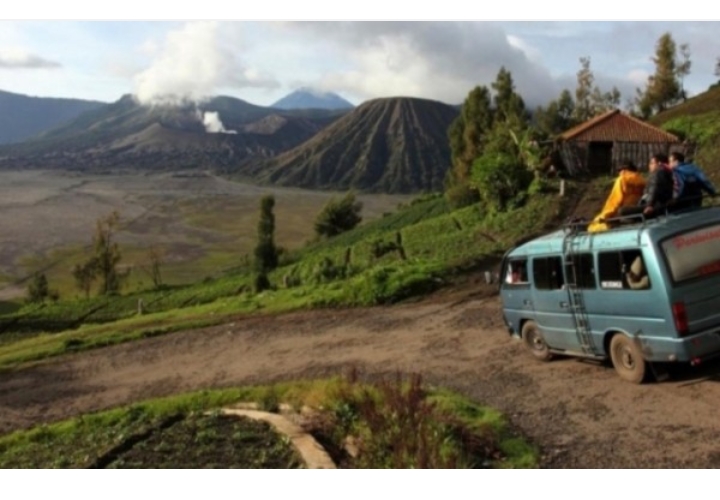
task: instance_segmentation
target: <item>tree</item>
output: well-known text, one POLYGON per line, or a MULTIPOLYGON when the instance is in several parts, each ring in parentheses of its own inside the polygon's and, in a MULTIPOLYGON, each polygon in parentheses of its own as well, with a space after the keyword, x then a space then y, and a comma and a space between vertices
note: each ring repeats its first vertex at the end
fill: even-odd
POLYGON ((31 303, 43 303, 50 295, 47 278, 44 273, 36 273, 31 281, 28 285, 27 294, 28 292, 27 300, 31 303))
POLYGON ((162 250, 157 247, 153 247, 148 251, 147 258, 147 267, 141 267, 150 277, 155 288, 158 288, 162 286, 161 266, 163 261, 164 253, 162 250))
POLYGON ((73 269, 73 277, 79 290, 85 293, 85 297, 88 298, 92 285, 96 278, 97 274, 97 265, 96 260, 93 258, 83 264, 77 264, 73 269))
POLYGON ((331 237, 352 229, 358 225, 362 220, 361 213, 362 207, 362 203, 356 200, 354 193, 348 192, 345 197, 340 200, 333 198, 326 204, 315 220, 315 231, 318 237, 324 236, 331 237))
POLYGON ((121 255, 118 244, 113 239, 116 231, 117 231, 120 219, 119 213, 115 210, 109 216, 99 219, 96 224, 96 231, 94 237, 94 266, 101 280, 100 289, 100 294, 110 294, 117 293, 120 289, 122 280, 127 275, 121 275, 118 270, 118 265, 121 259, 121 255))
POLYGON ((527 121, 527 116, 524 102, 521 96, 515 92, 515 87, 511 73, 501 66, 495 82, 490 85, 495 91, 494 101, 495 107, 493 121, 501 121, 507 123, 516 122, 518 121, 523 122, 527 121))
POLYGON ((644 118, 663 111, 676 104, 686 96, 683 87, 683 78, 689 74, 691 65, 688 44, 682 44, 679 48, 668 31, 657 40, 655 51, 655 56, 651 59, 655 65, 655 73, 649 77, 644 91, 637 89, 637 94, 635 104, 644 118))
POLYGON ((546 108, 539 106, 536 110, 534 116, 535 125, 539 133, 546 138, 552 138, 577 124, 576 120, 573 118, 575 105, 570 90, 564 89, 556 100, 551 101, 546 108))
POLYGON ((261 275, 264 275, 277 267, 278 259, 277 250, 274 242, 275 220, 273 212, 275 200, 273 195, 266 195, 261 199, 260 206, 260 216, 258 224, 258 240, 254 251, 256 271, 261 275))
POLYGON ((450 180, 449 185, 461 184, 468 181, 472 163, 481 152, 483 147, 485 135, 492 125, 493 116, 491 106, 490 92, 486 86, 476 86, 468 95, 464 102, 459 116, 454 120, 449 129, 448 134, 450 142, 452 167, 449 172, 450 180))
POLYGON ((594 75, 590 68, 590 57, 580 57, 581 68, 577 74, 577 86, 575 92, 575 99, 574 114, 573 118, 579 123, 586 121, 593 116, 593 109, 591 98, 594 82, 594 75))

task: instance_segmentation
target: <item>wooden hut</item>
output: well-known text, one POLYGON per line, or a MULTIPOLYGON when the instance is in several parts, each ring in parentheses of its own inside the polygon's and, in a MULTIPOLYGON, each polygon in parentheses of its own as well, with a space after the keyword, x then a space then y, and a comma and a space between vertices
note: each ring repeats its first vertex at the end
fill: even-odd
POLYGON ((651 155, 658 153, 668 154, 672 150, 683 150, 683 145, 678 137, 665 131, 615 109, 593 118, 560 134, 558 148, 563 163, 569 175, 588 174, 592 175, 613 174, 614 170, 621 161, 627 159, 632 160, 641 169, 646 168, 651 155))

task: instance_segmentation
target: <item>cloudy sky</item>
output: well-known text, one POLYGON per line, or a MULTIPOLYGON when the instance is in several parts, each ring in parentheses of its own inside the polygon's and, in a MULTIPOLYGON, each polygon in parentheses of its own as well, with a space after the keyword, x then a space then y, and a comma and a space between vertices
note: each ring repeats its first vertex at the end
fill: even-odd
MULTIPOLYGON (((0 20, 0 90, 45 97, 71 97, 111 102, 130 92, 147 102, 161 100, 172 94, 200 99, 208 95, 228 94, 259 105, 269 105, 298 87, 309 87, 336 92, 355 104, 377 97, 415 96, 459 104, 474 86, 492 83, 502 65, 511 71, 517 88, 529 104, 543 104, 558 95, 563 88, 574 89, 581 57, 590 57, 597 84, 605 91, 617 85, 625 101, 633 95, 636 87, 643 87, 655 67, 651 60, 658 37, 669 31, 678 44, 689 43, 692 66, 684 85, 691 95, 704 91, 719 78, 713 74, 720 51, 720 21, 678 20, 545 21, 563 10, 524 10, 521 2, 504 11, 463 13, 454 0, 449 0, 443 12, 420 12, 413 21, 393 21, 393 12, 324 12, 322 5, 302 4, 306 10, 276 2, 250 13, 224 12, 210 1, 204 11, 174 13, 180 20, 133 20, 138 15, 148 15, 139 2, 120 17, 127 20, 91 21, 82 19, 112 19, 109 12, 87 12, 64 2, 56 20, 32 20, 34 6, 24 2, 20 11, 8 13, 15 20, 0 20), (537 20, 512 20, 517 9, 537 20), (290 20, 264 20, 282 11, 290 20), (457 21, 463 18, 480 19, 482 15, 500 20, 457 21), (241 15, 258 20, 243 21, 241 15), (323 21, 326 17, 345 21, 323 21), (236 21, 219 21, 230 16, 236 21)), ((602 2, 605 9, 620 9, 624 2, 602 2)), ((692 10, 693 1, 683 3, 697 18, 699 9, 692 10)), ((703 7, 702 18, 712 17, 712 13, 703 7)), ((370 1, 368 7, 382 3, 370 1)))

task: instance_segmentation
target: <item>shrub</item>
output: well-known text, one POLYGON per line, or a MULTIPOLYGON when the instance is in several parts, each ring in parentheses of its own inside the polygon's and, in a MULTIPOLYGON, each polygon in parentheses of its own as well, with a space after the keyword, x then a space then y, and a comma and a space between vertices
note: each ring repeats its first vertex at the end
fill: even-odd
POLYGON ((331 199, 317 216, 315 223, 315 231, 318 237, 324 236, 331 237, 350 230, 357 226, 362 220, 360 213, 362 209, 362 202, 356 201, 354 193, 350 192, 342 200, 331 199))
POLYGON ((488 208, 498 211, 503 211, 516 207, 522 203, 526 190, 533 178, 532 174, 515 156, 501 152, 487 152, 473 162, 472 175, 472 182, 477 188, 483 201, 487 204, 488 208))
POLYGON ((480 195, 476 187, 464 183, 463 184, 459 184, 448 189, 445 193, 445 197, 452 210, 454 210, 474 204, 480 201, 480 195))

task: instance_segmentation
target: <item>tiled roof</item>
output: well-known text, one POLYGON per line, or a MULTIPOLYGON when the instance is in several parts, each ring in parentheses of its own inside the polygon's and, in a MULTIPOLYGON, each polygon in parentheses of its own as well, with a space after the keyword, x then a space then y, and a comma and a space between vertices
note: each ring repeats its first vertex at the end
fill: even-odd
POLYGON ((638 142, 653 143, 681 142, 678 137, 631 116, 625 114, 616 109, 597 116, 564 132, 560 137, 564 141, 570 140, 579 141, 638 142))

